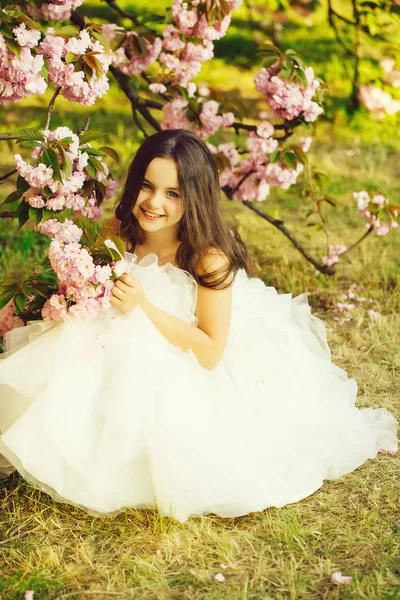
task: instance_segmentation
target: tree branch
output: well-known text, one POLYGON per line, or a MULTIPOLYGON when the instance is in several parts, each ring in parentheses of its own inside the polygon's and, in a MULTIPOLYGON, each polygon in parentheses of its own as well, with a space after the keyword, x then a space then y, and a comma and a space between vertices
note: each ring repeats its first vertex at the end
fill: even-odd
POLYGON ((13 211, 7 211, 5 212, 0 212, 0 218, 11 218, 15 216, 13 211))
MULTIPOLYGON (((334 32, 337 41, 342 47, 346 53, 352 56, 354 55, 354 51, 347 46, 342 40, 340 36, 339 31, 334 20, 335 16, 339 18, 342 17, 332 9, 332 3, 331 5, 332 0, 328 0, 328 21, 334 32)), ((345 21, 349 24, 354 24, 348 21, 344 18, 341 19, 345 21)))
POLYGON ((270 215, 255 206, 248 201, 243 201, 243 204, 281 231, 290 241, 295 248, 302 254, 304 258, 316 268, 320 273, 328 275, 333 275, 335 271, 334 267, 322 264, 312 257, 309 253, 298 241, 294 236, 286 227, 282 221, 275 219, 270 215))
POLYGON ((9 177, 10 177, 16 173, 18 171, 15 169, 11 171, 2 176, 0 176, 0 181, 3 181, 9 177))
POLYGON ((162 108, 162 104, 147 100, 142 100, 134 89, 130 82, 128 77, 121 73, 121 71, 115 67, 111 66, 110 69, 122 90, 130 101, 132 107, 132 111, 138 111, 142 116, 156 131, 160 131, 161 127, 157 120, 153 116, 148 109, 151 108, 162 108))
POLYGON ((59 86, 56 90, 52 97, 48 106, 45 124, 44 126, 44 130, 47 130, 49 127, 51 118, 51 114, 53 110, 55 101, 61 90, 61 86, 59 86))

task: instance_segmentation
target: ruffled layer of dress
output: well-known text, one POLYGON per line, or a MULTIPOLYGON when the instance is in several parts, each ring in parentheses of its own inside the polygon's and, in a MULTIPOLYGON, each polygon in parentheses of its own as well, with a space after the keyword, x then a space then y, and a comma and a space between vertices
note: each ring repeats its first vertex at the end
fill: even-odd
MULTIPOLYGON (((185 353, 164 338, 139 307, 127 315, 113 309, 90 320, 72 320, 54 325, 34 323, 9 335, 6 357, 0 360, 0 452, 8 463, 0 467, 5 475, 14 466, 26 479, 58 500, 75 504, 94 514, 111 515, 128 507, 154 508, 183 522, 191 515, 211 513, 229 517, 295 502, 315 492, 326 479, 334 479, 357 468, 381 449, 397 451, 396 421, 386 409, 356 409, 357 383, 331 361, 323 322, 311 315, 305 294, 294 299, 238 272, 234 283, 231 327, 224 356, 216 369, 209 371, 201 367, 192 351, 185 353)), ((141 282, 150 301, 171 314, 195 325, 196 283, 190 275, 172 265, 158 266, 156 255, 150 255, 138 263, 132 255, 131 274, 141 282)))

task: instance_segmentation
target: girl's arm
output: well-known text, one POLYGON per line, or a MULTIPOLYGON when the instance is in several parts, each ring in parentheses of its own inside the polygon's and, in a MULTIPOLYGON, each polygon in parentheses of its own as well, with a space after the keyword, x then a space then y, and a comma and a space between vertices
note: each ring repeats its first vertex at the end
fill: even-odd
MULTIPOLYGON (((214 369, 220 361, 226 345, 230 325, 232 292, 231 286, 225 289, 217 290, 198 286, 198 292, 196 314, 198 321, 197 327, 169 314, 150 303, 145 296, 140 285, 136 280, 129 278, 134 283, 132 288, 137 290, 131 294, 119 286, 116 291, 117 297, 113 299, 113 303, 124 311, 124 295, 136 295, 137 299, 134 305, 140 305, 148 317, 161 333, 170 343, 179 347, 184 351, 191 349, 202 366, 207 369, 214 369)), ((226 258, 219 254, 214 253, 207 256, 202 265, 202 269, 213 271, 225 264, 226 258)), ((126 283, 122 282, 122 286, 126 287, 126 283)))

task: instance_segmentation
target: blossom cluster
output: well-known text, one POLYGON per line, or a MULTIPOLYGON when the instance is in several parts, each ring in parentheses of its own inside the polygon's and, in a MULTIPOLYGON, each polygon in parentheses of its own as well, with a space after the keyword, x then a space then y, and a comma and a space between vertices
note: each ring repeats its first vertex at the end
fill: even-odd
POLYGON ((24 321, 22 319, 15 315, 15 308, 14 301, 10 300, 7 305, 3 307, 0 311, 0 337, 4 337, 5 334, 12 329, 21 327, 25 325, 24 321))
POLYGON ((46 36, 39 46, 39 52, 45 57, 48 68, 49 81, 55 85, 61 87, 62 93, 66 99, 85 105, 91 105, 109 90, 109 84, 106 74, 111 63, 112 56, 97 39, 93 38, 87 30, 83 30, 76 36, 72 36, 67 39, 59 35, 55 35, 53 28, 48 28, 46 36), (67 56, 72 56, 72 60, 67 60, 67 56))
MULTIPOLYGON (((38 231, 52 238, 49 250, 49 257, 51 266, 57 275, 59 288, 57 293, 52 295, 45 303, 42 310, 43 320, 63 320, 69 316, 87 318, 94 317, 98 312, 107 310, 111 305, 112 290, 114 286, 114 280, 126 271, 126 264, 124 259, 109 264, 99 260, 80 243, 84 231, 68 219, 61 223, 55 219, 47 220, 38 224, 38 231)), ((104 244, 108 247, 113 247, 113 242, 105 239, 104 244)))
POLYGON ((23 160, 20 154, 16 154, 14 158, 17 171, 29 186, 23 194, 24 201, 34 208, 58 211, 68 208, 92 221, 101 218, 101 210, 97 201, 95 189, 87 188, 89 195, 85 193, 84 183, 90 181, 105 182, 105 197, 110 197, 114 194, 116 183, 109 174, 108 168, 100 156, 96 156, 96 164, 100 167, 95 170, 95 179, 89 174, 88 169, 91 148, 84 146, 80 149, 78 136, 66 127, 59 127, 53 131, 45 130, 43 134, 43 140, 40 145, 34 149, 31 155, 34 165, 23 160), (68 158, 70 166, 70 171, 66 172, 63 162, 63 156, 50 149, 57 141, 65 149, 64 153, 68 158), (56 164, 45 162, 45 153, 49 154, 49 149, 53 154, 56 164))
POLYGON ((383 118, 386 114, 393 115, 400 111, 400 100, 395 100, 391 95, 380 88, 370 85, 361 85, 359 89, 359 100, 362 106, 372 113, 378 118, 383 118))
POLYGON ((289 82, 279 76, 280 65, 279 61, 267 69, 262 67, 256 75, 254 79, 256 89, 265 96, 265 100, 271 107, 277 116, 286 120, 291 121, 298 117, 302 118, 307 122, 314 122, 323 111, 322 107, 312 99, 320 85, 319 81, 315 79, 312 67, 308 67, 303 70, 308 84, 307 88, 299 83, 289 82))
POLYGON ((36 49, 40 41, 41 35, 40 31, 28 28, 22 23, 12 29, 15 43, 20 47, 19 55, 8 48, 6 39, 0 32, 0 104, 5 104, 18 101, 25 97, 28 97, 34 94, 43 94, 47 88, 47 83, 45 79, 42 75, 44 64, 44 58, 36 53, 36 49))
POLYGON ((207 144, 210 150, 224 166, 220 170, 219 176, 221 188, 227 186, 233 189, 238 188, 235 195, 236 199, 244 201, 263 201, 268 197, 271 186, 279 186, 286 190, 296 182, 298 176, 305 167, 298 161, 296 168, 289 168, 283 161, 271 162, 271 155, 278 149, 278 141, 273 136, 274 128, 269 122, 263 122, 257 128, 257 132, 250 132, 247 141, 248 156, 240 162, 238 152, 233 144, 221 144, 217 147, 211 144, 207 144))
POLYGON ((397 221, 395 220, 398 216, 398 210, 390 206, 389 200, 379 193, 371 197, 366 191, 354 192, 353 197, 357 200, 358 212, 357 214, 365 217, 368 221, 364 226, 369 229, 372 225, 377 235, 382 236, 386 235, 392 229, 398 227, 397 221), (390 219, 383 223, 383 220, 386 215, 390 219))
POLYGON ((27 10, 32 17, 38 19, 43 19, 49 21, 62 21, 70 18, 72 11, 79 7, 85 0, 53 0, 54 1, 49 3, 43 2, 37 7, 28 5, 27 10))
POLYGON ((164 113, 164 119, 161 125, 162 129, 170 129, 179 128, 192 129, 201 139, 205 139, 211 136, 222 127, 228 127, 235 121, 235 115, 231 112, 219 114, 219 103, 213 100, 203 102, 199 102, 199 115, 197 121, 192 124, 187 116, 188 101, 179 96, 164 106, 163 115, 164 113))
POLYGON ((125 75, 134 75, 142 72, 157 60, 164 67, 166 76, 171 82, 183 86, 189 91, 189 95, 193 95, 196 85, 191 81, 200 71, 202 63, 212 58, 214 54, 214 41, 219 39, 225 35, 231 20, 231 11, 240 3, 235 0, 229 0, 226 4, 227 12, 217 21, 209 23, 209 16, 205 4, 197 0, 186 2, 182 0, 173 0, 172 13, 173 24, 169 24, 165 27, 161 36, 126 31, 114 24, 107 24, 103 26, 103 34, 111 44, 119 36, 123 36, 123 44, 113 52, 113 65, 119 68, 125 75))
POLYGON ((347 250, 347 246, 337 245, 329 245, 328 250, 328 256, 324 256, 322 259, 322 263, 327 266, 331 266, 337 263, 341 254, 342 254, 347 250))

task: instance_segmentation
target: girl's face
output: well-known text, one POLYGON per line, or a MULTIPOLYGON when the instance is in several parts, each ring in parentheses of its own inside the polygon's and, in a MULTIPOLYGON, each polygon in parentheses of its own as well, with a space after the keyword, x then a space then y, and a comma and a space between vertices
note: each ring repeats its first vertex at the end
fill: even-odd
POLYGON ((147 232, 151 233, 171 228, 171 233, 177 234, 179 228, 178 224, 182 217, 183 213, 183 204, 179 189, 178 172, 176 163, 173 159, 160 157, 156 157, 149 164, 146 171, 141 190, 132 211, 142 229, 147 232))

